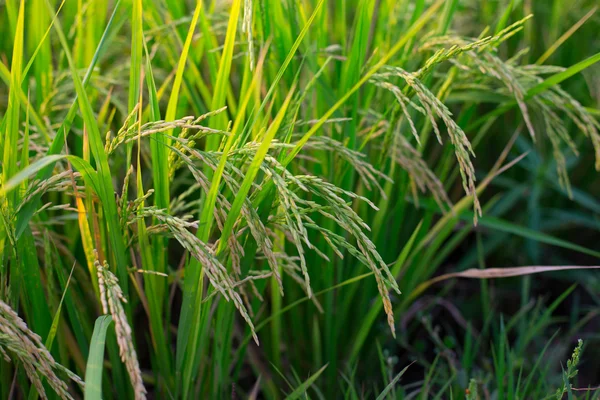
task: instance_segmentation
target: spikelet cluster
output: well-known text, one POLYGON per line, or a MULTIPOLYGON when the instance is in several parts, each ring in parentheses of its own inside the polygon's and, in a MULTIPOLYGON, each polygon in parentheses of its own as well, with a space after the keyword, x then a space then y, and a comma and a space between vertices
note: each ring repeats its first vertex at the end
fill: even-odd
MULTIPOLYGON (((48 192, 69 192, 73 187, 73 181, 77 182, 81 177, 80 173, 69 170, 55 174, 44 180, 35 180, 30 183, 27 190, 19 204, 16 208, 14 213, 15 215, 29 202, 34 198, 48 192)), ((83 194, 85 193, 83 187, 77 185, 77 190, 83 194)))
MULTIPOLYGON (((111 131, 106 134, 105 151, 109 157, 113 153, 122 145, 136 141, 141 137, 146 137, 155 134, 160 133, 165 135, 165 137, 169 137, 168 133, 176 129, 180 129, 181 133, 177 136, 188 141, 195 141, 206 135, 211 134, 226 135, 227 133, 223 131, 213 129, 199 124, 204 120, 225 110, 225 107, 202 115, 198 117, 188 116, 171 121, 154 121, 148 122, 139 126, 134 122, 139 113, 137 105, 128 116, 122 126, 113 138, 111 131)), ((175 160, 171 157, 171 161, 175 160)))
POLYGON ((476 183, 475 171, 471 158, 475 156, 468 138, 463 130, 454 120, 451 111, 417 78, 415 73, 410 73, 398 67, 386 67, 381 73, 373 75, 372 82, 381 87, 390 91, 396 98, 401 107, 404 114, 409 122, 414 137, 419 142, 418 133, 408 111, 408 105, 427 118, 431 124, 439 143, 443 141, 437 119, 442 120, 454 149, 459 166, 464 190, 469 195, 473 197, 475 224, 477 220, 477 215, 481 216, 481 207, 476 192, 475 181, 476 183), (414 93, 419 105, 413 101, 397 86, 389 81, 400 77, 414 93))
MULTIPOLYGON (((571 192, 564 149, 565 145, 574 155, 579 154, 566 122, 570 121, 590 140, 594 150, 596 161, 596 169, 600 171, 600 123, 576 100, 557 85, 553 85, 540 92, 530 94, 530 90, 544 81, 544 75, 562 72, 565 68, 548 65, 522 65, 516 64, 528 50, 524 49, 512 58, 506 61, 498 57, 495 46, 521 29, 528 17, 508 27, 493 37, 486 39, 475 39, 449 35, 429 39, 421 47, 422 51, 433 50, 442 46, 451 46, 451 49, 461 49, 450 57, 445 56, 452 51, 439 49, 427 64, 436 64, 447 59, 458 69, 457 82, 474 82, 466 86, 488 91, 495 91, 504 96, 509 95, 513 97, 520 111, 530 136, 536 142, 538 135, 532 121, 534 116, 541 120, 541 132, 549 139, 553 152, 558 180, 570 196, 571 192)), ((417 74, 423 76, 423 68, 417 74)))
POLYGON ((100 296, 103 312, 111 315, 115 324, 115 328, 118 346, 121 360, 125 365, 133 387, 136 399, 146 399, 146 390, 143 384, 141 372, 132 337, 132 331, 127 319, 123 304, 127 302, 119 285, 117 277, 109 270, 109 266, 105 261, 102 265, 97 259, 95 265, 98 277, 98 283, 100 292, 100 296))
MULTIPOLYGON (((312 291, 305 255, 306 250, 310 250, 327 260, 327 256, 310 242, 309 230, 314 230, 319 232, 337 256, 342 257, 343 251, 347 251, 373 271, 388 317, 389 326, 394 332, 394 322, 389 290, 400 292, 394 278, 365 233, 369 228, 350 205, 352 200, 364 201, 372 207, 377 208, 366 198, 341 189, 324 180, 314 176, 292 174, 281 164, 274 154, 295 145, 274 141, 260 168, 264 175, 264 181, 254 183, 248 199, 243 202, 241 217, 236 223, 228 247, 232 268, 227 271, 215 257, 214 247, 199 240, 188 228, 194 228, 194 223, 152 208, 145 208, 141 217, 153 216, 196 258, 201 261, 211 285, 227 299, 231 299, 251 328, 251 319, 242 299, 246 297, 243 285, 268 276, 274 276, 279 284, 279 289, 283 293, 278 258, 273 249, 272 232, 281 232, 296 248, 295 263, 281 269, 301 284, 312 299, 312 291), (271 269, 270 275, 263 272, 253 276, 242 276, 239 267, 240 260, 243 255, 243 247, 239 245, 238 238, 247 230, 257 243, 260 257, 264 257, 271 269), (276 193, 274 209, 278 211, 263 224, 252 202, 267 182, 273 182, 276 193), (311 215, 316 213, 330 219, 350 235, 350 239, 323 228, 312 219, 311 215)), ((204 151, 190 147, 183 139, 173 137, 176 146, 171 147, 172 155, 177 157, 182 165, 186 166, 196 182, 195 190, 199 188, 208 194, 210 182, 203 172, 207 167, 216 171, 222 152, 204 151)), ((334 140, 318 137, 306 143, 307 148, 338 152, 342 159, 356 169, 361 180, 367 188, 381 189, 380 182, 389 179, 365 161, 363 155, 347 148, 334 140)), ((242 169, 245 162, 252 159, 260 144, 250 142, 231 151, 223 174, 223 182, 231 192, 236 193, 245 175, 242 169)), ((226 197, 219 193, 214 213, 217 228, 222 229, 223 223, 231 206, 226 197)), ((187 192, 180 199, 176 199, 171 211, 188 209, 181 205, 187 192)))
POLYGON ((231 300, 242 316, 248 324, 253 334, 254 339, 258 344, 258 338, 254 332, 254 327, 251 319, 241 297, 235 290, 236 284, 226 269, 216 257, 213 249, 190 232, 189 228, 197 228, 197 223, 184 220, 166 213, 162 210, 150 207, 144 209, 137 215, 140 217, 150 217, 154 218, 164 225, 179 243, 196 259, 200 262, 210 283, 227 301, 231 300))
POLYGON ((79 385, 84 386, 83 382, 79 377, 57 363, 43 344, 40 337, 28 328, 26 324, 8 304, 0 300, 0 353, 6 361, 17 360, 21 363, 28 377, 43 400, 47 398, 42 381, 42 377, 54 391, 63 399, 72 399, 66 383, 57 376, 56 372, 61 371, 65 373, 79 385))

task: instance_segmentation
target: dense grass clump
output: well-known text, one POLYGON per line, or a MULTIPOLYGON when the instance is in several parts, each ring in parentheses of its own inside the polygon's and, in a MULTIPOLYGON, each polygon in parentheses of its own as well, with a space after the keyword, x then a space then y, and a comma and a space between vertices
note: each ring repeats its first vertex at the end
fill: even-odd
POLYGON ((599 16, 591 1, 325 0, 162 1, 154 0, 6 0, 0 4, 0 217, 0 398, 176 398, 523 399, 600 398, 597 340, 598 290, 600 163, 599 16))

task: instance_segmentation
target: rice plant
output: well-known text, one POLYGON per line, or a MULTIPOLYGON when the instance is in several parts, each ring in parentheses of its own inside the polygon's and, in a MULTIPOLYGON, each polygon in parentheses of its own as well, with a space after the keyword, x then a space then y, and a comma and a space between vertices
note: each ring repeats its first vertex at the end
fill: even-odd
POLYGON ((7 0, 1 3, 0 70, 0 217, 0 398, 270 398, 439 398, 494 399, 599 398, 593 359, 598 353, 593 329, 598 313, 597 280, 600 152, 597 30, 600 20, 592 1, 562 2, 439 0, 170 1, 142 0, 7 0))

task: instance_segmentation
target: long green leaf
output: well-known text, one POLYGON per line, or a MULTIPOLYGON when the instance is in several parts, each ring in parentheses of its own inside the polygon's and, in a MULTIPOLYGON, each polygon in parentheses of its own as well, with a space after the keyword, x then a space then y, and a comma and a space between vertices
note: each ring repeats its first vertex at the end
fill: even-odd
POLYGON ((489 216, 485 216, 480 221, 481 226, 482 226, 509 233, 539 242, 575 251, 595 257, 600 258, 600 252, 566 241, 544 233, 533 230, 523 226, 517 225, 501 219, 489 216))
MULTIPOLYGON (((121 230, 110 169, 107 156, 104 150, 104 145, 94 113, 70 52, 68 44, 59 21, 56 21, 54 25, 69 64, 74 85, 76 90, 79 107, 89 134, 90 148, 96 162, 100 186, 98 188, 106 218, 109 240, 112 247, 112 253, 116 262, 117 275, 124 293, 128 293, 127 277, 128 277, 125 247, 123 243, 121 230)), ((47 3, 50 9, 51 5, 47 3)))
POLYGON ((102 393, 102 380, 105 346, 107 330, 112 321, 111 315, 105 315, 100 317, 96 320, 90 346, 90 351, 87 362, 85 378, 85 383, 84 400, 100 400, 103 398, 102 393))
POLYGON ((378 396, 376 400, 381 400, 385 399, 387 395, 395 386, 400 379, 406 372, 408 369, 414 362, 413 362, 400 371, 394 378, 378 396))
MULTIPOLYGON (((230 11, 229 19, 225 41, 215 84, 213 97, 211 105, 211 110, 216 110, 221 108, 225 105, 225 101, 230 74, 240 9, 241 9, 241 0, 233 0, 230 11)), ((218 129, 222 129, 226 128, 227 121, 225 113, 221 113, 211 118, 211 127, 218 129)), ((220 136, 213 135, 208 138, 206 148, 208 150, 215 150, 218 146, 220 136)))
MULTIPOLYGON (((154 197, 156 206, 162 209, 167 209, 169 204, 168 155, 168 149, 166 145, 164 136, 160 133, 156 133, 151 136, 150 144, 152 160, 152 172, 155 192, 154 197)), ((150 110, 151 121, 157 121, 161 119, 158 96, 149 52, 148 51, 145 39, 144 40, 144 46, 146 61, 146 82, 148 90, 148 99, 150 110)))
POLYGON ((406 31, 400 40, 371 68, 363 76, 353 87, 342 96, 338 100, 303 136, 297 143, 293 149, 288 153, 287 157, 282 165, 288 165, 295 157, 306 143, 345 102, 382 67, 397 53, 399 52, 404 45, 420 31, 423 27, 435 14, 439 8, 444 2, 444 0, 438 0, 406 31))
POLYGON ((58 325, 60 321, 60 317, 63 303, 70 284, 74 269, 75 269, 76 263, 74 263, 65 285, 65 287, 52 322, 51 328, 45 342, 45 347, 51 350, 58 329, 58 325))
MULTIPOLYGON (((200 264, 196 259, 192 258, 187 264, 184 285, 183 301, 181 309, 176 355, 177 370, 180 374, 185 359, 187 346, 197 347, 201 328, 200 318, 201 308, 198 300, 201 279, 200 264)), ((200 240, 207 242, 212 229, 214 220, 213 213, 217 197, 220 189, 222 177, 224 172, 230 150, 241 134, 241 130, 244 114, 253 93, 253 88, 257 85, 261 76, 266 49, 259 61, 252 81, 241 104, 237 118, 224 147, 217 168, 212 175, 210 188, 202 207, 197 235, 200 240)), ((186 368, 188 371, 195 362, 194 357, 187 360, 186 368)))
POLYGON ((36 174, 43 169, 48 166, 52 166, 58 161, 67 157, 63 155, 50 155, 41 158, 37 160, 21 170, 16 174, 9 179, 0 189, 0 195, 5 195, 18 187, 27 179, 32 176, 36 174))
MULTIPOLYGON (((110 40, 111 28, 114 24, 118 25, 124 23, 124 17, 117 23, 115 17, 119 15, 121 0, 117 0, 115 7, 92 59, 83 80, 84 87, 89 81, 93 71, 106 45, 110 40)), ((78 107, 77 100, 72 105, 56 134, 46 154, 47 155, 55 155, 60 153, 65 143, 70 130, 71 125, 76 115, 78 107)), ((37 209, 39 203, 40 195, 36 195, 19 213, 15 229, 17 238, 22 234, 37 209)), ((44 180, 51 176, 52 168, 49 166, 39 172, 36 178, 40 180, 44 180)), ((55 14, 49 5, 51 13, 55 14)))
POLYGON ((594 7, 567 31, 548 48, 536 62, 536 64, 542 64, 570 37, 597 11, 598 7, 594 7))
POLYGON ((202 6, 202 2, 198 1, 190 24, 188 32, 177 66, 176 74, 173 83, 171 94, 169 100, 165 119, 168 121, 175 119, 180 93, 181 86, 188 56, 191 44, 198 20, 199 14, 202 6))
POLYGON ((130 113, 137 103, 140 95, 141 73, 142 68, 143 40, 142 17, 143 10, 142 5, 142 0, 134 0, 133 2, 131 23, 132 25, 131 48, 131 55, 129 79, 129 87, 128 110, 130 113))
MULTIPOLYGON (((3 150, 2 177, 2 182, 7 182, 17 171, 18 152, 15 151, 19 135, 19 124, 21 107, 19 94, 21 90, 21 80, 24 39, 24 0, 20 0, 20 4, 13 47, 11 70, 11 80, 8 107, 6 111, 7 117, 6 132, 2 132, 2 136, 0 139, 0 144, 3 150)), ((8 196, 9 206, 16 201, 16 192, 8 196)))
POLYGON ((558 73, 546 79, 542 82, 528 90, 526 94, 526 99, 532 98, 532 97, 547 90, 553 86, 557 85, 567 79, 584 70, 596 63, 600 61, 600 52, 592 56, 571 66, 564 71, 558 73))
POLYGON ((293 392, 286 396, 286 400, 295 400, 301 398, 319 377, 326 368, 327 368, 328 364, 327 364, 322 367, 294 390, 293 392))

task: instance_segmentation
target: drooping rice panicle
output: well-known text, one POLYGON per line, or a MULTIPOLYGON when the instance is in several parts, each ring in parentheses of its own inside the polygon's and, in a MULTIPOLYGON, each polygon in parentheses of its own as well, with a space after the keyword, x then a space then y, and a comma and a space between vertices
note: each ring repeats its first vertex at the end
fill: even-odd
POLYGON ((98 283, 100 292, 100 296, 103 312, 111 315, 115 324, 116 337, 119 348, 119 354, 122 361, 125 365, 133 388, 136 399, 146 399, 146 390, 144 385, 136 351, 134 346, 131 327, 129 324, 123 305, 127 301, 119 285, 118 278, 110 271, 106 260, 102 265, 97 259, 95 265, 98 276, 98 283))
MULTIPOLYGON (((14 361, 19 361, 23 367, 29 379, 41 397, 47 400, 47 395, 44 388, 42 377, 61 399, 74 399, 69 392, 67 384, 62 379, 58 377, 57 373, 67 371, 64 367, 60 366, 44 346, 40 337, 29 329, 27 325, 8 304, 0 300, 0 351, 7 362, 14 361)), ((69 372, 68 377, 83 387, 85 383, 76 375, 69 372)))

